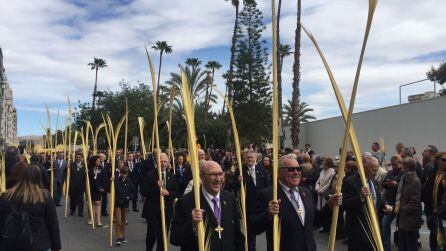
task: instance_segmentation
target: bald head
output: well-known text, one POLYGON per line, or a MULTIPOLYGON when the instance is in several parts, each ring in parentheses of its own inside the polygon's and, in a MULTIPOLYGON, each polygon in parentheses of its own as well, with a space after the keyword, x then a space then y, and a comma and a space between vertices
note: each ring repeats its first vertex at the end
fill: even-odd
POLYGON ((375 177, 379 169, 379 162, 376 158, 371 155, 364 155, 363 158, 363 162, 365 174, 366 178, 371 179, 375 177))
POLYGON ((222 187, 224 180, 224 172, 223 172, 221 167, 217 162, 213 161, 206 161, 203 166, 200 173, 201 173, 201 178, 203 186, 207 192, 215 196, 219 193, 222 187))
POLYGON ((202 169, 203 172, 208 172, 210 170, 215 170, 222 171, 222 169, 220 165, 216 162, 214 161, 205 161, 201 169, 202 169))

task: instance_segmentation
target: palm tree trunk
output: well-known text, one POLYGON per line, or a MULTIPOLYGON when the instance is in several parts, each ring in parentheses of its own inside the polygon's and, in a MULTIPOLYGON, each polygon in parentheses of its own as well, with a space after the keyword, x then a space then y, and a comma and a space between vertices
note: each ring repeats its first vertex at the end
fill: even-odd
POLYGON ((160 50, 159 68, 158 74, 157 85, 157 92, 156 90, 157 99, 159 99, 160 82, 160 75, 162 63, 162 60, 163 50, 160 50))
POLYGON ((280 145, 280 149, 284 149, 285 134, 285 130, 283 118, 283 114, 282 93, 282 80, 281 76, 282 70, 282 64, 283 60, 281 60, 280 45, 280 26, 281 6, 282 0, 279 0, 278 2, 277 19, 276 23, 277 23, 276 35, 277 39, 277 46, 279 47, 276 51, 278 62, 277 80, 278 88, 278 98, 279 120, 279 125, 281 129, 282 133, 282 135, 280 141, 279 140, 280 145))
POLYGON ((300 123, 298 114, 300 99, 300 91, 299 87, 300 83, 300 60, 301 38, 301 27, 300 23, 301 19, 301 0, 297 0, 297 21, 295 33, 295 44, 294 57, 293 74, 294 72, 293 81, 292 104, 292 129, 291 127, 292 135, 292 144, 294 148, 298 147, 299 143, 300 123))
MULTIPOLYGON (((224 114, 225 110, 225 103, 223 102, 222 110, 222 114, 224 114)), ((227 97, 228 87, 228 85, 226 85, 225 90, 225 97, 227 97)))
POLYGON ((210 101, 212 94, 214 84, 214 80, 215 68, 212 68, 212 80, 210 89, 209 94, 208 103, 208 107, 210 107, 210 101))
POLYGON ((208 108, 209 110, 208 106, 209 92, 209 88, 212 83, 208 83, 213 80, 211 80, 208 78, 206 82, 206 90, 204 104, 205 105, 204 110, 204 124, 206 124, 207 118, 208 108))
POLYGON ((98 71, 98 67, 96 67, 95 80, 94 90, 93 93, 92 108, 93 112, 95 109, 95 103, 97 92, 97 81, 98 71))

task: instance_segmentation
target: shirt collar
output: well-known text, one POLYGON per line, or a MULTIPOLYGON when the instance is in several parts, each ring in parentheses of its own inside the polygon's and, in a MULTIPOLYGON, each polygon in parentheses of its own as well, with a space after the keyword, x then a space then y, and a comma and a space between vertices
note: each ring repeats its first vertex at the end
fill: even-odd
POLYGON ((204 196, 210 201, 213 201, 211 200, 215 197, 217 197, 218 201, 220 201, 220 192, 217 192, 219 193, 215 196, 211 195, 213 194, 208 193, 204 187, 203 185, 202 187, 202 191, 204 196))
MULTIPOLYGON (((282 188, 285 192, 289 193, 291 188, 287 186, 279 180, 279 183, 282 188)), ((298 192, 298 187, 293 188, 298 192)))

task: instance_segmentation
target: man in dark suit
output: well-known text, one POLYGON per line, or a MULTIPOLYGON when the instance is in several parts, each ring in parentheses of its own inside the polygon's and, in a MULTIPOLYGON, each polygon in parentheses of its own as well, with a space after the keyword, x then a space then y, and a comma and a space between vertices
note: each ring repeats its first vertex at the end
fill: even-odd
POLYGON ((438 152, 438 148, 432 145, 428 145, 430 146, 426 146, 422 154, 423 158, 423 175, 421 180, 422 192, 422 201, 424 204, 424 210, 426 214, 427 227, 430 231, 429 238, 429 243, 431 250, 438 250, 437 234, 439 226, 438 221, 438 217, 434 214, 434 210, 441 205, 441 199, 440 199, 443 195, 445 190, 439 186, 436 192, 437 196, 436 205, 434 202, 434 196, 435 182, 437 177, 442 175, 443 171, 438 169, 434 164, 434 157, 438 152))
POLYGON ((179 196, 182 196, 185 190, 186 186, 192 179, 192 175, 191 170, 189 165, 185 163, 183 155, 179 155, 175 164, 176 165, 175 170, 176 168, 176 172, 175 175, 177 179, 177 183, 179 188, 179 196))
POLYGON ((102 194, 101 212, 102 216, 107 216, 109 215, 107 211, 108 201, 108 194, 110 193, 111 185, 111 164, 107 162, 107 159, 105 153, 99 153, 98 155, 101 161, 102 168, 104 177, 104 191, 102 194))
POLYGON ((175 176, 171 173, 167 171, 168 157, 165 153, 160 153, 160 159, 161 177, 156 169, 146 174, 142 174, 141 179, 141 194, 146 198, 142 213, 143 218, 147 219, 146 250, 152 250, 152 249, 156 241, 158 251, 164 250, 161 218, 160 201, 160 195, 164 196, 165 218, 165 224, 167 229, 165 229, 167 235, 170 223, 173 213, 173 203, 177 195, 178 189, 175 176))
MULTIPOLYGON (((313 224, 315 212, 314 201, 311 192, 306 188, 299 186, 302 177, 301 168, 296 159, 291 156, 287 155, 280 158, 278 165, 279 167, 278 201, 273 200, 273 188, 271 187, 262 190, 258 195, 258 202, 254 217, 254 223, 252 228, 256 234, 260 234, 266 231, 267 235, 267 251, 273 251, 273 215, 278 214, 281 224, 280 250, 284 250, 291 251, 295 250, 304 251, 316 251, 316 243, 313 234, 313 224)), ((338 201, 339 204, 343 201, 338 201)))
POLYGON ((61 205, 60 203, 62 196, 63 185, 65 180, 65 171, 67 167, 67 163, 63 158, 63 153, 58 151, 56 160, 53 161, 54 173, 54 179, 55 195, 54 197, 56 206, 60 207, 61 205))
POLYGON ((373 240, 372 233, 368 223, 368 219, 367 215, 369 214, 366 203, 366 197, 371 196, 374 202, 375 207, 375 211, 377 214, 378 222, 380 223, 384 212, 385 213, 390 213, 394 209, 389 205, 383 205, 380 194, 378 183, 374 178, 380 167, 377 159, 371 155, 364 155, 363 160, 364 170, 368 185, 368 187, 363 187, 360 178, 359 172, 345 179, 342 186, 343 204, 347 215, 348 221, 346 221, 348 229, 348 251, 355 251, 360 250, 367 251, 371 251, 375 250, 375 243, 370 241, 373 240))
POLYGON ((200 191, 200 201, 201 209, 195 209, 194 192, 188 193, 177 201, 174 220, 172 221, 170 242, 174 245, 181 246, 181 251, 194 251, 198 250, 197 230, 197 225, 200 221, 204 221, 205 225, 205 240, 212 251, 240 251, 244 250, 244 237, 241 231, 236 199, 233 194, 222 189, 222 185, 224 180, 224 173, 219 164, 213 161, 207 161, 203 166, 200 173, 202 184, 200 191))
POLYGON ((83 217, 83 195, 85 190, 86 182, 85 167, 83 161, 83 155, 80 153, 76 153, 75 158, 75 162, 70 163, 70 185, 69 189, 70 201, 70 205, 71 215, 74 215, 77 209, 79 217, 83 217))
POLYGON ((132 202, 132 208, 133 212, 140 212, 137 208, 137 204, 138 192, 137 188, 138 186, 140 176, 139 171, 139 165, 135 163, 134 158, 134 154, 132 153, 128 153, 127 156, 126 166, 128 167, 129 171, 129 177, 133 184, 135 188, 130 198, 132 202))
POLYGON ((153 153, 148 153, 145 160, 142 161, 140 167, 140 173, 147 173, 152 171, 156 169, 156 159, 157 149, 154 149, 153 153))
MULTIPOLYGON (((267 175, 263 166, 255 164, 255 151, 248 151, 245 155, 245 161, 246 165, 242 167, 243 177, 240 174, 239 169, 236 170, 235 179, 235 190, 238 191, 240 190, 240 182, 244 181, 245 186, 246 190, 246 207, 247 215, 251 215, 254 213, 256 206, 258 193, 263 189, 269 186, 270 182, 269 180, 269 176, 267 175)), ((252 228, 252 217, 247 217, 248 235, 248 250, 252 251, 256 251, 256 234, 254 234, 254 230, 252 228)))

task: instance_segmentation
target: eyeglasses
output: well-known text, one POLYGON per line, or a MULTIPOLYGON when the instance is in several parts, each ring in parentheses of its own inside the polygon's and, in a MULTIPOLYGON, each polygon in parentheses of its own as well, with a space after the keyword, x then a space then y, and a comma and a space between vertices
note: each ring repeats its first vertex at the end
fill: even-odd
POLYGON ((302 171, 302 167, 298 166, 299 167, 283 167, 280 169, 287 169, 289 173, 296 171, 300 172, 302 171))
POLYGON ((224 172, 212 173, 206 173, 202 172, 202 174, 209 176, 212 178, 216 179, 218 177, 222 177, 224 174, 224 172))

